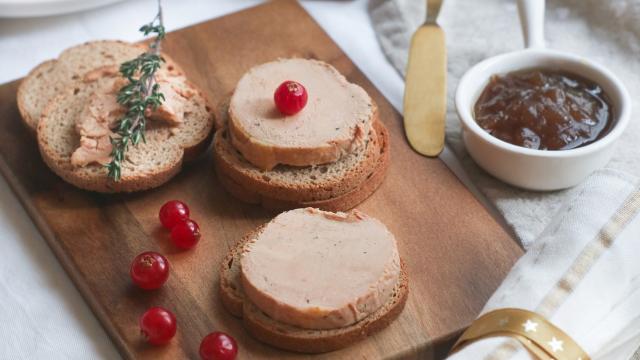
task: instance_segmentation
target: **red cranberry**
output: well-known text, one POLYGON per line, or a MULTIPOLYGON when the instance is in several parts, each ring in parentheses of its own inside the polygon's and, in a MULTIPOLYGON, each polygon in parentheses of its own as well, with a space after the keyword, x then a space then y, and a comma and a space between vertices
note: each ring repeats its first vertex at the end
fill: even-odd
POLYGON ((213 332, 203 338, 199 350, 200 356, 202 360, 232 360, 236 358, 238 351, 237 343, 232 337, 222 332, 213 332))
POLYGON ((184 203, 178 200, 172 200, 165 203, 161 208, 159 212, 159 217, 160 221, 165 228, 170 230, 177 224, 184 220, 188 219, 190 212, 188 206, 184 203))
POLYGON ((177 328, 176 318, 174 314, 164 308, 158 307, 152 307, 143 314, 139 321, 140 329, 147 342, 153 345, 162 345, 168 343, 175 335, 177 328))
POLYGON ((276 106, 283 115, 294 115, 304 108, 308 99, 307 91, 303 85, 294 81, 285 81, 277 88, 274 94, 274 99, 276 106))

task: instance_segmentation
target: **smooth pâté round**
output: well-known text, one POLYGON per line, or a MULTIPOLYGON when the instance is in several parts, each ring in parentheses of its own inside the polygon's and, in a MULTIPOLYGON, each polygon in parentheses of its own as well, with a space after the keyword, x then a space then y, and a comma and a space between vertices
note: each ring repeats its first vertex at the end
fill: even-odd
MULTIPOLYGON (((377 117, 377 113, 374 103, 364 89, 350 82, 331 65, 316 60, 298 59, 282 59, 253 67, 240 79, 229 102, 228 119, 228 130, 232 145, 249 162, 262 170, 270 170, 280 164, 296 166, 307 166, 331 163, 336 161, 346 154, 352 153, 355 149, 364 145, 377 117), (293 86, 284 80, 294 80, 305 88, 308 100, 303 110, 293 115, 283 115, 273 103, 280 103, 280 93, 284 99, 299 92, 298 86, 293 86)), ((297 104, 297 97, 293 96, 292 103, 297 104)), ((304 100, 304 95, 300 92, 300 100, 304 100)), ((284 100, 283 104, 290 104, 284 100)))
POLYGON ((244 247, 240 261, 242 289, 246 299, 275 321, 305 329, 326 330, 346 327, 366 318, 391 300, 401 279, 401 265, 396 239, 382 222, 356 210, 345 213, 334 213, 312 208, 301 208, 282 213, 267 224, 244 247))
POLYGON ((153 345, 162 345, 167 343, 175 336, 177 329, 177 323, 175 315, 171 312, 161 307, 152 307, 141 316, 139 323, 141 333, 147 342, 153 345))
POLYGON ((189 249, 195 246, 199 241, 201 236, 199 227, 197 223, 191 219, 187 219, 175 225, 171 230, 171 238, 174 245, 180 248, 185 249, 189 249))
POLYGON ((177 224, 189 218, 190 212, 189 208, 185 203, 178 200, 172 200, 165 203, 161 208, 159 212, 159 219, 161 223, 165 228, 170 230, 177 224))
POLYGON ((201 343, 199 351, 202 360, 232 360, 236 358, 238 351, 237 343, 234 338, 223 332, 213 332, 204 337, 201 343))
POLYGON ((308 99, 307 89, 301 84, 295 81, 287 80, 278 86, 274 94, 274 101, 279 111, 285 115, 293 115, 301 111, 306 106, 308 99))
POLYGON ((169 274, 169 261, 162 255, 156 252, 144 252, 135 257, 130 268, 130 276, 133 282, 142 289, 149 290, 158 289, 167 281, 169 274))

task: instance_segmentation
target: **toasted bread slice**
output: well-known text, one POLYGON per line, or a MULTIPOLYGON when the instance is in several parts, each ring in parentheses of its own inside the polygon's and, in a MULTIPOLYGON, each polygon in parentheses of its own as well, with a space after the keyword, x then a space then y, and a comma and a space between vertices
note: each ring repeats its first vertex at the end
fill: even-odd
MULTIPOLYGON (((230 118, 228 126, 233 146, 252 164, 261 169, 270 170, 279 164, 298 166, 309 166, 334 162, 346 154, 353 152, 367 136, 375 119, 375 104, 363 88, 350 82, 332 66, 322 61, 297 58, 281 59, 256 66, 247 71, 239 81, 230 100, 229 112, 230 118), (279 112, 274 104, 274 90, 286 80, 294 80, 304 87, 309 100, 303 110, 293 115, 284 115, 279 112)), ((299 84, 289 83, 289 92, 293 88, 300 89, 299 84)))
POLYGON ((249 301, 243 302, 243 322, 245 327, 254 337, 263 342, 282 349, 304 353, 321 353, 333 351, 343 348, 362 340, 384 329, 400 315, 407 301, 409 289, 408 278, 404 263, 401 263, 402 269, 400 281, 395 287, 392 298, 382 307, 364 319, 352 325, 343 328, 324 330, 315 330, 303 329, 277 322, 270 318, 249 301))
POLYGON ((262 230, 266 224, 246 234, 231 248, 223 260, 219 270, 219 286, 221 299, 226 309, 233 315, 240 318, 243 316, 243 310, 244 294, 242 289, 241 276, 241 265, 240 260, 245 244, 258 235, 262 230))
POLYGON ((216 167, 216 172, 221 183, 226 190, 234 196, 244 202, 252 204, 259 204, 265 208, 280 211, 303 207, 313 207, 328 211, 344 211, 352 208, 363 202, 376 191, 383 181, 390 162, 388 136, 386 128, 382 127, 378 137, 380 144, 379 149, 380 153, 377 159, 375 167, 359 185, 348 191, 335 197, 321 200, 301 201, 297 201, 278 199, 272 197, 267 194, 262 194, 245 187, 230 177, 226 175, 222 169, 216 167))
POLYGON ((134 58, 145 51, 145 47, 121 41, 103 40, 105 41, 92 41, 69 48, 62 52, 58 59, 46 61, 33 69, 20 85, 17 94, 17 102, 22 119, 28 127, 35 131, 42 113, 49 101, 74 83, 79 82, 85 73, 99 67, 111 65, 118 65, 123 62, 134 58))
POLYGON ((264 225, 244 236, 229 252, 222 262, 219 273, 219 289, 222 302, 225 307, 232 315, 242 318, 245 328, 255 337, 259 340, 282 349, 305 353, 318 353, 327 352, 343 348, 363 339, 383 329, 399 316, 405 306, 409 291, 408 278, 405 265, 401 260, 401 268, 400 281, 395 287, 393 296, 386 304, 362 320, 350 326, 336 329, 324 330, 315 330, 303 329, 278 322, 270 318, 244 297, 241 281, 241 271, 240 260, 245 244, 256 237, 260 233, 264 225))
POLYGON ((214 139, 214 158, 218 176, 232 194, 249 203, 261 203, 268 208, 284 209, 308 205, 320 207, 327 210, 345 210, 354 206, 368 197, 381 183, 389 163, 389 138, 387 129, 377 118, 377 111, 372 128, 362 147, 333 163, 310 167, 303 167, 280 165, 271 170, 261 170, 246 160, 231 142, 226 127, 228 120, 227 102, 223 104, 218 112, 218 131, 214 139), (364 184, 367 179, 373 180, 359 193, 349 198, 348 207, 338 205, 343 201, 332 201, 364 184), (319 206, 324 201, 332 202, 326 206, 319 206), (377 176, 372 179, 374 172, 377 176))
POLYGON ((43 62, 33 69, 30 72, 20 83, 17 93, 17 103, 20 114, 24 124, 35 133, 36 127, 42 111, 51 98, 59 91, 65 87, 55 81, 55 77, 54 73, 56 68, 57 60, 54 59, 43 62))
MULTIPOLYGON (((115 40, 100 40, 87 42, 67 49, 61 53, 57 59, 45 61, 32 70, 23 80, 18 88, 17 101, 19 110, 24 123, 35 132, 40 118, 47 104, 62 91, 76 83, 80 82, 86 73, 97 68, 108 66, 115 66, 132 59, 146 51, 146 46, 115 40)), ((176 76, 183 73, 179 66, 169 57, 163 54, 167 64, 165 69, 176 76)))
POLYGON ((75 122, 88 98, 96 89, 108 87, 115 81, 115 76, 104 76, 96 79, 79 82, 61 92, 46 108, 38 125, 38 144, 43 159, 52 170, 66 181, 82 189, 106 193, 139 191, 159 186, 167 181, 181 170, 183 159, 190 160, 206 149, 212 137, 213 125, 213 116, 204 96, 197 88, 182 76, 176 76, 181 86, 192 90, 194 94, 185 104, 185 114, 184 121, 178 128, 172 128, 149 121, 145 133, 146 143, 141 143, 137 146, 130 146, 124 162, 121 166, 122 173, 120 182, 114 182, 107 177, 107 168, 98 164, 92 164, 82 167, 72 166, 71 155, 78 148, 80 137, 75 128, 75 122))

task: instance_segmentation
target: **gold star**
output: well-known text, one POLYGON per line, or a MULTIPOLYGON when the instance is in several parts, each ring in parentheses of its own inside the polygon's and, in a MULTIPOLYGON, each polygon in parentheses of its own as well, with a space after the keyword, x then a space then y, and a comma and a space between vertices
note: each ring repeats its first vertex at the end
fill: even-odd
POLYGON ((509 318, 507 317, 505 317, 499 320, 499 326, 502 327, 506 326, 509 322, 509 318))
POLYGON ((522 324, 523 328, 524 328, 525 332, 537 332, 537 327, 539 324, 529 319, 524 323, 522 324))
POLYGON ((550 341, 547 343, 551 348, 554 353, 559 351, 563 351, 563 341, 559 340, 554 337, 552 337, 551 341, 550 341))

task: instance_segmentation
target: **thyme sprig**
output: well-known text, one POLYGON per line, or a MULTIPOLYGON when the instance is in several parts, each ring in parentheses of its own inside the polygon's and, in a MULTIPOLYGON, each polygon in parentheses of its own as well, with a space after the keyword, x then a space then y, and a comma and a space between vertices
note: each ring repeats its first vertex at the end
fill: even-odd
POLYGON ((156 80, 156 73, 164 61, 160 54, 161 43, 165 36, 161 0, 158 0, 158 13, 152 21, 139 29, 144 35, 155 34, 155 39, 149 44, 149 50, 136 58, 121 64, 119 71, 129 82, 119 90, 116 101, 127 109, 125 114, 118 122, 114 130, 115 136, 110 137, 112 148, 111 156, 112 160, 106 166, 108 170, 108 177, 118 182, 121 177, 121 166, 130 145, 137 146, 141 141, 146 142, 145 133, 147 116, 146 109, 156 110, 166 98, 159 90, 159 85, 156 80))

